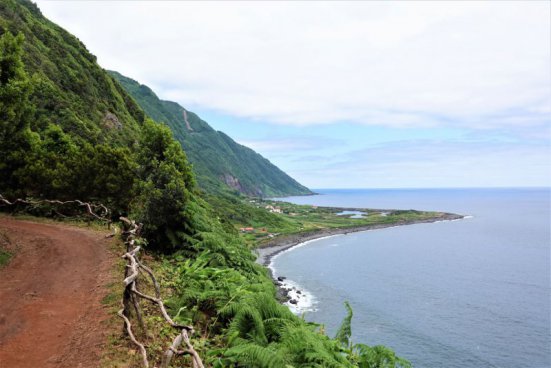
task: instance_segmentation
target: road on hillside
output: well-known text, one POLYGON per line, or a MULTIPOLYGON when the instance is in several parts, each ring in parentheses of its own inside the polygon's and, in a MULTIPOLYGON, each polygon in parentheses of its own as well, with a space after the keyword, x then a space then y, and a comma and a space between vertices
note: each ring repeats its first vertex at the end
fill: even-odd
POLYGON ((105 233, 63 225, 37 223, 0 216, 0 234, 16 248, 15 255, 7 265, 0 270, 0 367, 20 368, 31 367, 91 368, 99 366, 102 351, 107 339, 109 311, 101 302, 108 292, 107 284, 113 281, 112 267, 116 257, 109 252, 110 240, 105 239, 105 233))

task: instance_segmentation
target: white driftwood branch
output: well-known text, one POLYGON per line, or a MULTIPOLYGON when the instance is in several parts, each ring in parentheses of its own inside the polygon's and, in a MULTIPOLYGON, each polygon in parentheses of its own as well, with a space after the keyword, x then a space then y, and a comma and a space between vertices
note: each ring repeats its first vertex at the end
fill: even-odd
MULTIPOLYGON (((169 367, 171 361, 174 355, 189 354, 192 358, 192 363, 194 368, 204 368, 201 358, 190 342, 189 334, 194 332, 193 326, 181 325, 173 321, 168 313, 160 296, 160 286, 152 270, 141 262, 137 256, 142 247, 135 245, 141 230, 141 224, 124 217, 120 217, 121 221, 126 225, 127 229, 122 233, 125 238, 125 242, 127 251, 122 257, 127 260, 124 283, 125 287, 125 291, 123 299, 123 310, 119 311, 119 315, 124 318, 127 331, 131 340, 136 343, 137 341, 134 336, 128 319, 125 315, 125 311, 129 314, 125 308, 129 308, 130 303, 125 303, 125 301, 131 301, 136 311, 136 317, 141 321, 141 313, 137 298, 145 299, 157 305, 163 317, 168 324, 173 327, 181 330, 172 343, 169 349, 165 352, 162 367, 169 367), (145 271, 148 275, 152 282, 155 290, 155 297, 145 294, 138 290, 137 283, 141 270, 145 271), (185 343, 187 349, 183 350, 177 350, 182 343, 185 343)), ((144 358, 144 366, 148 368, 147 353, 144 347, 144 351, 140 349, 144 358)))
POLYGON ((73 204, 77 204, 78 206, 85 207, 87 213, 91 216, 97 219, 103 221, 107 221, 109 225, 111 220, 107 217, 111 212, 107 207, 102 204, 96 204, 85 202, 78 200, 71 200, 65 201, 44 199, 40 200, 24 199, 18 198, 12 201, 8 200, 0 194, 0 203, 2 203, 13 206, 19 203, 29 205, 37 205, 45 203, 50 204, 64 205, 73 204), (95 213, 99 209, 102 213, 95 213))
POLYGON ((140 247, 136 246, 132 252, 125 253, 122 257, 128 259, 130 263, 126 266, 130 269, 131 272, 130 275, 125 278, 123 282, 125 286, 126 287, 127 287, 136 280, 139 275, 138 264, 136 261, 135 254, 139 251, 140 247))
POLYGON ((163 362, 160 368, 168 368, 174 355, 184 355, 189 354, 192 358, 192 363, 194 368, 204 368, 202 361, 198 354, 191 344, 188 334, 188 330, 183 329, 180 334, 175 337, 171 345, 167 350, 164 355, 163 362), (183 341, 188 349, 182 350, 178 350, 178 348, 182 343, 183 341))
POLYGON ((160 299, 160 287, 151 269, 143 264, 138 258, 137 260, 138 266, 148 273, 151 279, 155 289, 155 294, 157 299, 160 299))
POLYGON ((124 305, 123 308, 119 310, 117 314, 123 319, 126 327, 126 331, 128 335, 131 340, 139 349, 142 356, 142 359, 144 367, 147 368, 149 367, 149 363, 146 350, 143 344, 140 343, 135 337, 132 331, 131 324, 130 320, 124 315, 124 305))
MULTIPOLYGON (((129 309, 131 304, 133 305, 138 319, 143 329, 143 322, 138 297, 148 300, 158 305, 160 311, 167 323, 173 327, 181 330, 165 353, 162 367, 168 367, 174 355, 189 354, 192 358, 193 368, 204 368, 201 358, 190 342, 189 335, 194 332, 193 327, 175 323, 169 315, 160 296, 160 287, 152 270, 141 262, 137 256, 141 248, 136 242, 140 235, 142 225, 125 217, 119 217, 128 229, 122 232, 127 251, 122 257, 128 261, 123 282, 125 286, 124 296, 121 302, 122 308, 117 313, 124 321, 125 330, 129 338, 139 349, 144 367, 149 368, 149 363, 145 346, 137 340, 133 332, 129 317, 130 313, 129 309), (149 275, 155 289, 155 297, 140 292, 137 288, 137 282, 141 269, 149 275), (188 349, 178 350, 183 342, 188 349)), ((62 206, 72 204, 85 208, 87 214, 99 220, 106 221, 110 227, 111 221, 109 217, 111 211, 102 204, 96 204, 75 200, 65 201, 44 199, 40 200, 24 199, 20 198, 10 201, 0 194, 0 204, 12 206, 19 204, 36 206, 44 203, 62 206)), ((114 228, 114 232, 106 237, 112 237, 116 235, 118 229, 114 228)))

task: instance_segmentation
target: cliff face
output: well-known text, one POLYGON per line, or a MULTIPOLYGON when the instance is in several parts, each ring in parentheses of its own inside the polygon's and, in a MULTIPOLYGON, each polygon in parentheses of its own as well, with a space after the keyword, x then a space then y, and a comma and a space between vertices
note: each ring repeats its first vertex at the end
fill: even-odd
POLYGON ((265 197, 274 196, 302 195, 313 194, 310 190, 299 183, 252 149, 239 144, 222 132, 216 131, 206 122, 197 115, 174 102, 160 100, 150 88, 120 74, 116 72, 110 72, 152 119, 164 123, 170 127, 176 139, 180 142, 192 164, 200 186, 208 192, 215 193, 229 189, 248 195, 265 197))

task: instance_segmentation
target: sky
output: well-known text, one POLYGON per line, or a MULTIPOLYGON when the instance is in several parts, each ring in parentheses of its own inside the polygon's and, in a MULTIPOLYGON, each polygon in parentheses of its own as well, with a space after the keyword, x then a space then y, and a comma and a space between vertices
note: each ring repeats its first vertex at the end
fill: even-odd
POLYGON ((119 72, 151 87, 161 99, 176 101, 240 143, 254 149, 303 184, 311 188, 395 188, 551 186, 551 1, 385 2, 248 2, 46 1, 36 1, 44 15, 77 36, 98 59, 100 66, 119 72))

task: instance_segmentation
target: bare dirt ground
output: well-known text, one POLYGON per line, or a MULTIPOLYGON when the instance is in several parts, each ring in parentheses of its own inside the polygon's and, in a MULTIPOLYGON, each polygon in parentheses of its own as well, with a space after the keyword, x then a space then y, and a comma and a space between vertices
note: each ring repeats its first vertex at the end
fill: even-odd
POLYGON ((0 216, 0 232, 4 232, 17 251, 6 267, 0 269, 0 367, 46 367, 77 368, 98 367, 103 349, 109 332, 105 325, 109 317, 109 309, 100 302, 108 293, 107 285, 114 280, 112 268, 117 259, 109 250, 111 240, 105 239, 106 233, 59 224, 48 224, 17 220, 9 217, 0 216))

